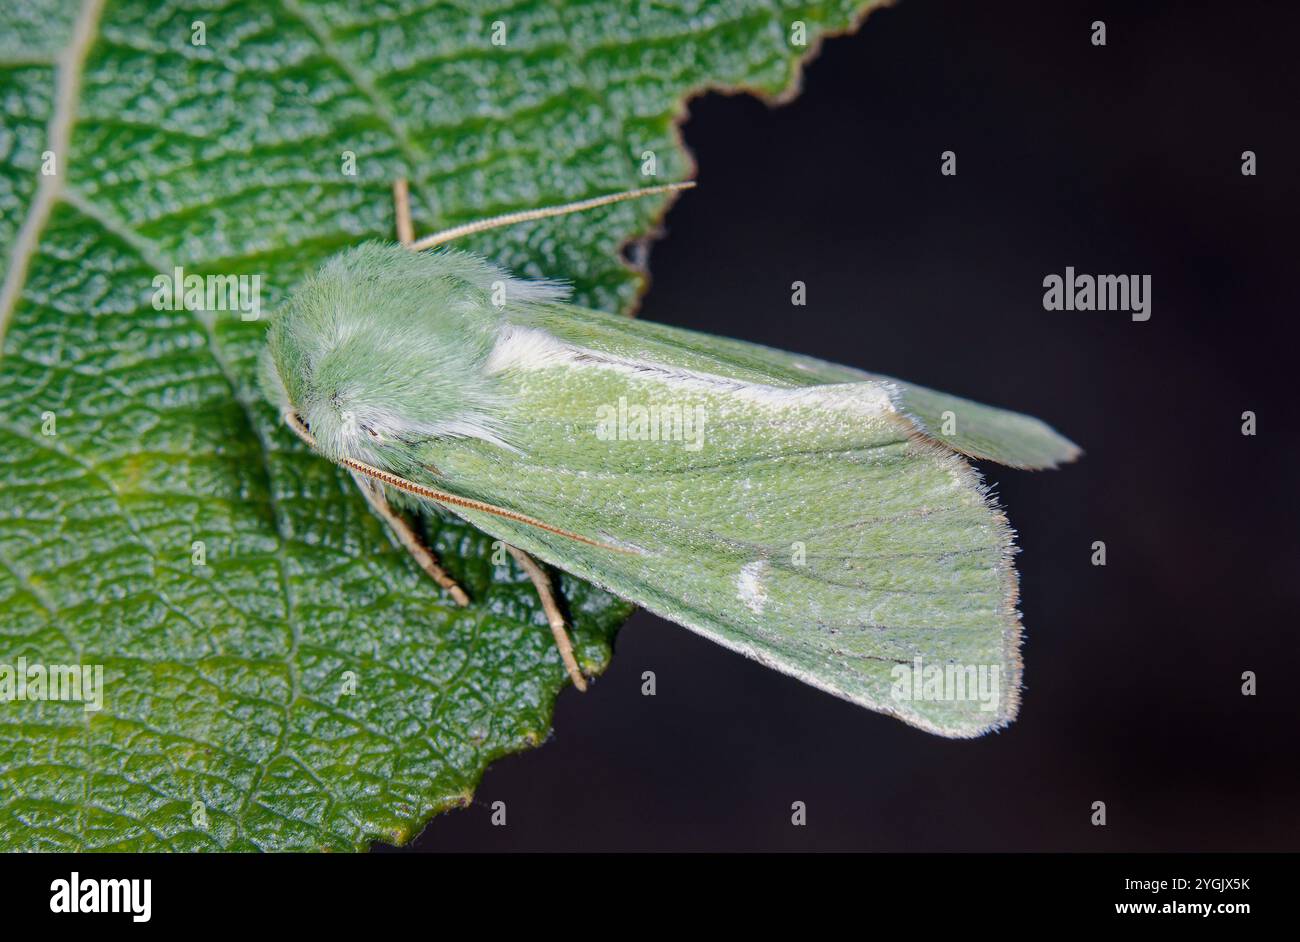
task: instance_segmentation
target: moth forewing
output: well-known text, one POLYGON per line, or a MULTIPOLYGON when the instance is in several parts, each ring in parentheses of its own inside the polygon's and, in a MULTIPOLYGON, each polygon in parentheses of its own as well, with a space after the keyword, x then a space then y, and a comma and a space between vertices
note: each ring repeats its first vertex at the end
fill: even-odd
POLYGON ((965 455, 1026 469, 1050 468, 1077 459, 1080 449, 1041 420, 866 371, 738 340, 562 305, 539 304, 507 311, 512 327, 531 329, 557 342, 633 363, 646 354, 683 371, 697 371, 761 385, 792 386, 875 382, 891 390, 896 411, 908 419, 915 433, 965 455))
POLYGON ((539 519, 642 551, 640 556, 619 556, 474 512, 457 511, 485 531, 765 664, 840 696, 944 735, 971 736, 1007 722, 1015 713, 1020 674, 1010 531, 968 463, 949 450, 918 439, 879 382, 783 388, 684 371, 670 361, 644 358, 632 364, 570 350, 570 355, 521 358, 497 365, 522 418, 518 455, 506 458, 480 442, 432 442, 425 454, 453 480, 472 481, 476 495, 529 509, 539 519), (933 678, 932 666, 945 671, 941 684, 911 691, 913 675, 933 678))

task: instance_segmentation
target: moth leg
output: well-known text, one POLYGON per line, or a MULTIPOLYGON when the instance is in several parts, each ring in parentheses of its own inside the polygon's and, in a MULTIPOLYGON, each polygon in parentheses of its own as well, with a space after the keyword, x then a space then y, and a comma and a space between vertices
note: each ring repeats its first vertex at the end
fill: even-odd
POLYGON ((409 190, 406 178, 399 178, 394 181, 393 188, 396 218, 396 228, 399 241, 403 246, 410 247, 415 241, 415 237, 410 207, 409 190))
POLYGON ((575 687, 580 691, 586 692, 587 683, 577 663, 572 644, 565 627, 565 621, 556 601, 549 576, 527 553, 506 543, 506 548, 519 564, 532 581, 543 606, 558 650, 565 667, 575 687))
POLYGON ((463 589, 442 569, 433 553, 423 544, 410 524, 392 509, 383 493, 381 486, 367 478, 354 473, 353 478, 375 513, 386 522, 400 543, 414 558, 421 568, 461 606, 467 606, 470 600, 463 589))
MULTIPOLYGON (((528 554, 505 543, 507 549, 533 583, 541 602, 562 661, 575 687, 580 691, 586 691, 587 683, 577 663, 571 642, 548 575, 528 554)), ((382 493, 380 486, 354 472, 354 477, 378 514, 388 522, 402 543, 438 583, 448 590, 461 605, 469 604, 465 594, 438 565, 430 552, 420 542, 407 523, 392 511, 382 493)), ((400 177, 393 184, 397 234, 402 246, 413 247, 415 240, 407 181, 400 177)))

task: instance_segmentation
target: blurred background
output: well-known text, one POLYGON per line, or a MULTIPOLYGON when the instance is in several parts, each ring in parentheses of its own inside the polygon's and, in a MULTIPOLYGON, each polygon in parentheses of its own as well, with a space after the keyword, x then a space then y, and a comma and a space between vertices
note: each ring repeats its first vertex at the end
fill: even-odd
POLYGON ((692 101, 683 134, 698 163, 699 188, 678 201, 649 257, 653 280, 639 316, 811 354, 1040 416, 1086 448, 1084 460, 1057 472, 1027 473, 983 465, 1018 532, 1026 683, 1019 721, 977 741, 942 740, 806 687, 642 612, 621 631, 612 667, 585 696, 569 689, 560 698, 549 743, 491 766, 471 807, 432 820, 413 850, 1295 850, 1300 847, 1300 640, 1300 531, 1296 501, 1297 129, 1297 12, 1290 4, 954 2, 907 1, 871 16, 858 35, 829 40, 806 72, 802 95, 777 109, 746 96, 707 95, 692 101), (1044 312, 1042 279, 1070 265, 1083 272, 1151 275, 1152 319, 1135 324, 1125 312, 1044 312), (1241 151, 1256 151, 1258 176, 1241 175, 1241 151), (507 802, 508 826, 492 827, 490 804, 507 802), (957 176, 940 176, 942 151, 957 153, 957 176), (790 306, 790 285, 807 283, 807 307, 790 306), (1107 46, 1091 45, 1091 22, 1106 21, 1107 46), (807 826, 791 826, 791 802, 806 802, 807 826), (1092 802, 1106 802, 1107 827, 1091 826, 1092 802), (1258 695, 1242 696, 1242 672, 1257 672, 1258 695), (1244 410, 1257 413, 1258 435, 1240 434, 1244 410), (656 672, 657 696, 640 695, 644 670, 656 672), (1106 542, 1107 566, 1090 564, 1095 540, 1106 542))

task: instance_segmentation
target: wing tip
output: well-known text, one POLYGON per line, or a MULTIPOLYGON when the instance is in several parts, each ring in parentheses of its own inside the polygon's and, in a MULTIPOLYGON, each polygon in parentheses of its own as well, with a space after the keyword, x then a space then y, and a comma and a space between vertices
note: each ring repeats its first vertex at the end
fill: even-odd
POLYGON ((955 436, 944 437, 935 435, 908 414, 906 418, 913 424, 912 435, 928 442, 976 461, 988 461, 1018 470, 1033 471, 1054 470, 1078 460, 1086 453, 1082 448, 1047 425, 1036 419, 1030 419, 1041 427, 1042 432, 1034 446, 1020 450, 1009 450, 998 447, 981 447, 955 436))
POLYGON ((1021 470, 1050 470, 1077 460, 1084 455, 1083 449, 1042 420, 1025 414, 888 380, 884 384, 899 418, 910 427, 909 435, 924 439, 974 460, 990 461, 1021 470), (932 427, 940 415, 958 422, 958 428, 950 434, 935 431, 932 427), (941 406, 952 406, 950 411, 936 412, 941 406), (959 419, 957 409, 965 409, 965 415, 959 419))

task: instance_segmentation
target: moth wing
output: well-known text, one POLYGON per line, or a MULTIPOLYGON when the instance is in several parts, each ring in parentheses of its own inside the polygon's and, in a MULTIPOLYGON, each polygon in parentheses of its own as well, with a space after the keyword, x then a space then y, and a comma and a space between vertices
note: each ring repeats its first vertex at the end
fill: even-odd
POLYGON ((1078 446, 1037 418, 1006 409, 997 408, 893 378, 755 344, 646 321, 638 321, 569 306, 538 305, 514 313, 516 324, 540 329, 566 343, 627 359, 649 359, 749 382, 790 386, 867 382, 886 383, 893 393, 897 410, 913 422, 916 432, 967 456, 1023 469, 1048 469, 1074 460, 1082 453, 1078 446))
POLYGON ((1010 722, 1017 710, 1021 670, 1012 533, 970 464, 950 450, 918 436, 911 421, 897 412, 887 383, 871 381, 783 388, 694 373, 670 365, 534 356, 503 369, 517 406, 513 454, 473 441, 444 442, 429 456, 446 486, 622 549, 595 547, 473 509, 456 511, 479 528, 742 654, 834 694, 941 735, 971 737, 1010 722))

